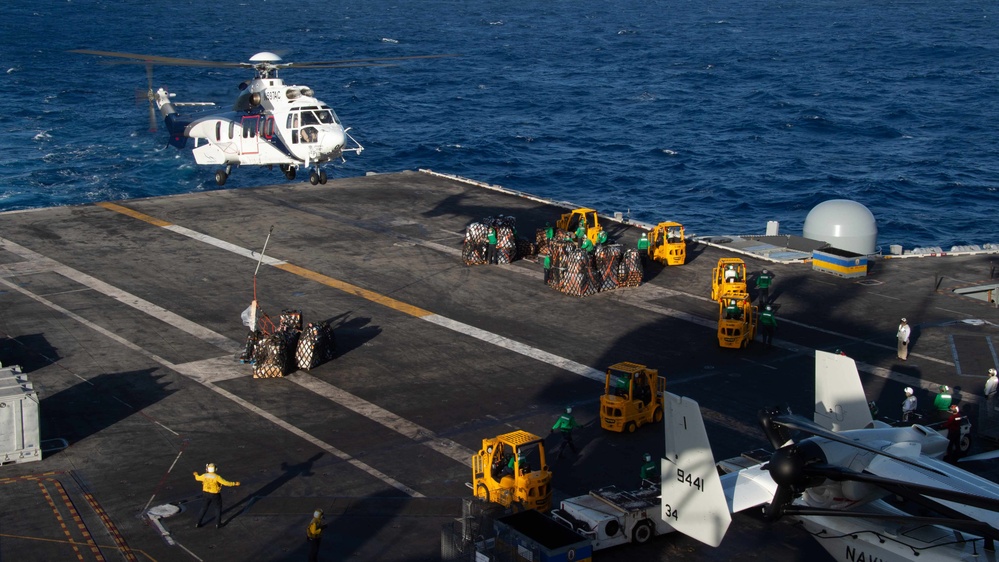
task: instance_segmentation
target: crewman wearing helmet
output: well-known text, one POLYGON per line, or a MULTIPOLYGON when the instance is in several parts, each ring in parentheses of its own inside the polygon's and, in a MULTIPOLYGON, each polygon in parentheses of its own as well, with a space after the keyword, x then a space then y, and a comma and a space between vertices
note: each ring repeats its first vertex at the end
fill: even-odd
POLYGON ((556 460, 560 459, 566 446, 569 446, 573 453, 578 455, 578 452, 573 442, 572 435, 572 430, 578 425, 572 414, 571 406, 565 408, 565 413, 559 417, 553 426, 550 432, 559 431, 563 439, 563 443, 559 446, 558 451, 556 456, 556 460))
POLYGON ((961 446, 960 448, 961 436, 962 416, 961 416, 957 405, 952 405, 947 409, 950 415, 944 425, 947 430, 948 445, 944 460, 954 463, 956 463, 961 453, 961 446))
POLYGON ((904 392, 906 397, 902 404, 902 421, 908 423, 913 420, 917 407, 917 399, 914 395, 914 390, 910 387, 905 387, 904 392))
POLYGON ((658 484, 660 473, 658 465, 652 458, 651 454, 645 452, 643 459, 644 459, 644 463, 641 468, 640 473, 641 481, 643 486, 650 482, 658 484))
POLYGON ((206 465, 206 473, 199 475, 196 471, 193 473, 196 480, 202 482, 203 491, 203 495, 205 502, 197 519, 196 528, 201 528, 203 518, 211 505, 215 505, 216 517, 216 528, 222 527, 222 509, 221 490, 222 486, 240 486, 240 482, 231 482, 225 479, 216 472, 216 467, 214 463, 210 463, 206 465))
POLYGON ((941 385, 939 388, 938 393, 934 400, 934 408, 939 411, 944 412, 948 411, 952 403, 952 396, 950 387, 946 385, 941 385))
POLYGON ((985 386, 984 391, 986 398, 986 417, 991 418, 995 416, 996 400, 997 390, 999 390, 999 377, 997 377, 997 370, 991 367, 988 371, 988 377, 985 386))
POLYGON ((323 531, 327 526, 323 517, 324 513, 321 508, 317 508, 313 513, 313 517, 307 529, 307 541, 309 545, 309 562, 317 562, 320 545, 323 531))

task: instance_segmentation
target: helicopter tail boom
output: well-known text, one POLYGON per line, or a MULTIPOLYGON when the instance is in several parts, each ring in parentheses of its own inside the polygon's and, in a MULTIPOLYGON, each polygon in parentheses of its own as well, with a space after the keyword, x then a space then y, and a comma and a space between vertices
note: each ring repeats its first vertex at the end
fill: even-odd
POLYGON ((170 100, 170 94, 163 88, 159 88, 155 94, 155 103, 163 118, 170 136, 169 144, 180 149, 186 146, 188 137, 184 133, 189 122, 182 119, 178 114, 173 104, 170 100))

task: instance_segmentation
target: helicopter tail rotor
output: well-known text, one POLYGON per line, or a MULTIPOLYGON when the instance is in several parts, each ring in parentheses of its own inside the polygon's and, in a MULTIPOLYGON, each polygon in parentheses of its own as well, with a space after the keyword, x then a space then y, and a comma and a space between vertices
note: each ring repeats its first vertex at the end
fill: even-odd
POLYGON ((148 86, 146 97, 148 101, 149 117, 149 128, 150 132, 156 132, 157 130, 155 109, 155 97, 153 87, 153 65, 147 62, 146 67, 148 86))

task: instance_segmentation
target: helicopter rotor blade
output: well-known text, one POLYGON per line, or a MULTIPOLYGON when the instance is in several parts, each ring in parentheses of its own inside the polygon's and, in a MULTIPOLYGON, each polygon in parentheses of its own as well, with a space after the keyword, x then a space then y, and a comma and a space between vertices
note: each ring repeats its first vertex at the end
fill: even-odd
POLYGON ((146 69, 148 84, 148 90, 147 94, 149 113, 150 132, 157 132, 153 87, 153 64, 146 64, 146 69))
POLYGON ((461 56, 456 54, 439 54, 435 55, 421 55, 394 57, 385 57, 354 59, 347 59, 332 61, 321 61, 280 63, 277 65, 292 68, 334 68, 344 66, 354 66, 358 65, 363 66, 372 65, 369 63, 377 63, 389 61, 400 61, 422 59, 428 59, 452 57, 461 56))
MULTIPOLYGON (((213 61, 180 58, 119 52, 104 51, 85 49, 75 49, 67 52, 131 60, 118 62, 117 64, 153 64, 169 66, 207 67, 252 68, 252 64, 248 63, 213 61)), ((109 61, 108 64, 116 64, 109 61)))

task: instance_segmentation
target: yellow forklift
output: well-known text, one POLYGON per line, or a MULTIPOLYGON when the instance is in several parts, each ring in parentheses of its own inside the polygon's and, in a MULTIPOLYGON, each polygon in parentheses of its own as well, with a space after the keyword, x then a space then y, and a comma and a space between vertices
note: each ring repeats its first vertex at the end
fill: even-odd
POLYGON ((545 513, 550 509, 552 496, 551 479, 552 474, 545 459, 544 444, 542 438, 528 432, 519 430, 513 432, 482 440, 482 448, 472 458, 472 488, 476 497, 520 511, 531 508, 545 513))
POLYGON ((716 266, 712 271, 712 285, 711 300, 718 301, 723 297, 734 294, 748 293, 746 281, 746 267, 744 261, 738 258, 720 258, 716 266))
POLYGON ((628 362, 620 362, 609 367, 606 373, 604 394, 600 397, 600 422, 603 429, 618 432, 626 431, 631 434, 640 426, 650 422, 661 422, 663 415, 663 398, 665 390, 665 377, 659 376, 658 371, 639 364, 628 362))
POLYGON ((758 308, 752 305, 748 293, 743 292, 739 293, 731 293, 718 299, 719 311, 717 338, 720 346, 726 348, 746 348, 754 338, 756 333, 758 320, 758 308))
POLYGON ((597 244, 599 235, 602 231, 596 210, 587 208, 580 208, 572 211, 561 216, 556 223, 556 227, 574 235, 581 224, 584 226, 587 237, 592 244, 597 244))
POLYGON ((653 260, 668 266, 681 265, 685 264, 685 254, 686 246, 683 226, 676 222, 661 222, 650 231, 649 236, 650 245, 648 249, 649 257, 653 260))

